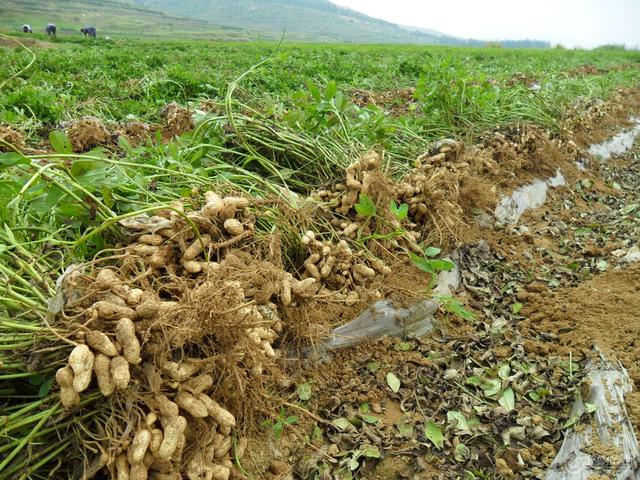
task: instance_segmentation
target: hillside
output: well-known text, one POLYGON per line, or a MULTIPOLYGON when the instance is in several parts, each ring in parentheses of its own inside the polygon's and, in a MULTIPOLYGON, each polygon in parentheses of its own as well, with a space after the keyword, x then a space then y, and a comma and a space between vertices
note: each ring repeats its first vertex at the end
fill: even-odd
POLYGON ((49 21, 57 24, 59 33, 80 35, 79 29, 84 25, 95 24, 101 36, 136 35, 148 37, 178 38, 187 36, 228 39, 244 39, 255 38, 255 34, 252 35, 239 28, 217 26, 199 19, 187 18, 178 18, 143 6, 116 0, 0 0, 0 28, 10 32, 16 31, 25 23, 32 25, 36 33, 43 32, 45 26, 49 21))
MULTIPOLYGON (((388 43, 466 45, 482 46, 485 42, 448 36, 437 31, 397 25, 338 6, 326 0, 185 0, 178 2, 171 0, 0 0, 0 28, 14 33, 25 23, 31 24, 37 33, 42 32, 47 22, 57 23, 60 33, 79 34, 79 26, 93 24, 97 26, 100 35, 119 36, 136 36, 166 38, 207 38, 229 40, 279 39, 285 29, 287 41, 363 43, 388 43)), ((517 41, 504 44, 511 47, 548 47, 544 42, 517 41)))
POLYGON ((371 43, 441 43, 442 37, 428 33, 406 30, 394 24, 367 16, 346 8, 340 7, 326 0, 185 0, 178 2, 171 0, 134 0, 140 3, 154 9, 181 16, 208 20, 214 24, 260 31, 265 37, 278 37, 286 27, 288 37, 308 41, 333 41, 371 43))

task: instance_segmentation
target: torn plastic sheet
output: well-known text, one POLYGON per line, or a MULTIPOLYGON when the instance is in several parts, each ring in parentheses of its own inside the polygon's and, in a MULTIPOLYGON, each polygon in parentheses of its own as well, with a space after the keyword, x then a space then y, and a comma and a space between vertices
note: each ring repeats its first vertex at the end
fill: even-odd
POLYGON ((524 212, 530 209, 538 208, 546 202, 548 187, 554 188, 566 185, 566 181, 561 171, 557 170, 557 175, 544 181, 537 179, 532 183, 524 186, 514 192, 510 197, 506 197, 501 200, 494 213, 496 219, 499 224, 508 224, 513 225, 517 223, 524 212))
POLYGON ((546 475, 545 480, 586 480, 592 478, 608 478, 620 480, 640 479, 640 451, 635 433, 626 411, 624 396, 632 391, 632 382, 623 366, 607 359, 600 351, 596 351, 596 357, 586 367, 586 379, 590 389, 586 400, 578 398, 572 407, 571 418, 580 418, 587 410, 587 406, 596 407, 593 417, 587 425, 581 424, 578 428, 572 427, 567 433, 560 449, 546 475))
POLYGON ((605 141, 599 144, 591 145, 588 152, 602 161, 610 159, 612 155, 616 155, 624 153, 632 147, 635 140, 640 134, 640 118, 630 118, 631 121, 636 122, 636 126, 631 129, 624 131, 605 141))
POLYGON ((640 248, 637 246, 633 246, 635 247, 630 248, 628 252, 621 258, 620 262, 623 263, 634 263, 640 261, 640 248))
POLYGON ((455 268, 448 272, 440 272, 437 279, 437 284, 434 290, 435 298, 420 301, 405 308, 397 308, 390 300, 379 300, 352 321, 335 329, 332 334, 322 345, 322 350, 335 350, 350 347, 366 341, 386 336, 410 336, 418 339, 428 334, 433 330, 435 322, 434 315, 440 306, 437 296, 450 296, 461 284, 460 269, 455 261, 455 268))

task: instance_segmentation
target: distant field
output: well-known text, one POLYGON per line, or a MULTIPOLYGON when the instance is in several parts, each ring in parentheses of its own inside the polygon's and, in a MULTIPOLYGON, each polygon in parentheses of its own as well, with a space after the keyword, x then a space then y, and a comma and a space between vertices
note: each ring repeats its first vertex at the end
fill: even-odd
POLYGON ((30 24, 36 33, 44 32, 45 25, 50 22, 57 24, 59 34, 81 36, 79 29, 86 25, 97 25, 99 35, 119 36, 136 34, 145 37, 179 38, 184 37, 203 37, 232 40, 252 38, 247 32, 239 28, 215 26, 207 22, 190 19, 179 18, 154 12, 144 8, 111 0, 100 1, 92 0, 76 0, 63 2, 48 0, 43 1, 27 0, 16 2, 0 0, 0 28, 15 34, 24 23, 30 24))
MULTIPOLYGON (((550 124, 563 104, 580 96, 602 95, 619 85, 631 84, 640 78, 640 53, 618 49, 589 51, 573 50, 526 50, 408 46, 372 46, 295 44, 285 43, 265 65, 244 80, 238 93, 246 101, 268 110, 300 105, 302 92, 308 92, 307 82, 311 81, 322 88, 335 81, 338 91, 348 94, 356 90, 379 92, 416 88, 415 103, 425 115, 410 115, 412 122, 442 129, 473 122, 480 126, 514 118, 530 116, 550 124)), ((112 41, 83 39, 66 33, 70 25, 61 24, 63 30, 59 38, 50 43, 43 34, 15 35, 19 39, 36 39, 49 48, 34 48, 35 60, 31 67, 23 71, 33 55, 4 38, 0 62, 0 80, 10 79, 0 93, 0 122, 34 122, 51 124, 85 114, 94 114, 113 121, 132 116, 145 120, 156 120, 159 107, 171 101, 184 103, 207 99, 219 100, 224 97, 230 82, 275 51, 274 43, 244 43, 201 41, 175 41, 123 38, 112 41)))

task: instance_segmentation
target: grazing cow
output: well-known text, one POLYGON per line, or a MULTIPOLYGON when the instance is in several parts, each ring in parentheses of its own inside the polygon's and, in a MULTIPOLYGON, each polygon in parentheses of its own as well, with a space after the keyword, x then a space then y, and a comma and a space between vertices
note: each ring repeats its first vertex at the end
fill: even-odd
POLYGON ((56 25, 52 23, 48 23, 45 30, 47 35, 50 36, 56 36, 57 29, 56 25))
POLYGON ((22 32, 25 33, 33 33, 32 28, 30 25, 26 24, 22 26, 22 32))
POLYGON ((88 27, 85 27, 80 30, 84 35, 85 37, 90 36, 88 37, 96 38, 97 33, 96 32, 96 28, 92 26, 88 27))

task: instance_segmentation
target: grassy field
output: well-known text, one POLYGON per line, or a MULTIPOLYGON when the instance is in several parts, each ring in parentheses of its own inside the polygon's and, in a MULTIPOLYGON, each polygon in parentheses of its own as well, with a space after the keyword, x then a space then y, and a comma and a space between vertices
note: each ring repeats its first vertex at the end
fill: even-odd
MULTIPOLYGON (((117 461, 143 468, 131 445, 134 428, 141 443, 152 431, 169 431, 172 406, 157 406, 159 390, 176 399, 193 432, 207 431, 229 446, 219 457, 243 471, 236 456, 240 439, 218 405, 200 412, 183 398, 207 391, 236 414, 239 430, 264 426, 277 439, 308 412, 311 387, 304 383, 291 393, 276 368, 270 336, 307 345, 318 339, 313 320, 325 311, 332 321, 353 317, 379 296, 398 292, 381 280, 375 290, 368 279, 389 274, 381 258, 398 270, 417 267, 423 277, 400 280, 401 289, 422 298, 435 273, 453 268, 443 235, 434 219, 456 190, 421 171, 415 158, 445 156, 453 149, 433 143, 446 138, 474 143, 486 133, 506 132, 513 124, 548 132, 549 138, 564 139, 568 108, 587 105, 640 83, 640 52, 612 48, 591 51, 474 49, 406 46, 363 46, 187 41, 47 39, 40 34, 0 38, 0 130, 20 137, 0 136, 0 296, 0 414, 4 429, 0 437, 0 478, 74 478, 82 468, 91 475, 111 469, 113 479, 117 461), (99 329, 115 342, 95 362, 106 362, 115 377, 114 357, 131 369, 131 382, 108 392, 107 383, 68 387, 61 401, 59 386, 91 373, 94 365, 65 367, 71 348, 82 348, 99 329), (119 321, 129 315, 136 319, 144 359, 133 359, 119 321), (172 369, 188 358, 214 378, 200 390, 183 382, 196 379, 172 369), (147 214, 165 225, 134 245, 131 221, 147 214), (247 320, 257 303, 263 324, 271 301, 286 323, 271 322, 268 333, 247 320), (337 281, 307 295, 305 288, 322 277, 317 263, 328 269, 323 281, 341 264, 337 281), (117 131, 131 121, 144 122, 146 137, 136 143, 117 131), (106 264, 125 279, 126 292, 98 275, 106 264), (76 121, 85 116, 98 117, 88 142, 76 121), (66 268, 83 262, 83 272, 58 280, 66 268), (121 308, 106 312, 96 304, 104 298, 121 308), (146 318, 137 307, 151 304, 156 309, 146 318), (165 109, 171 101, 191 110, 165 109), (203 193, 212 189, 225 196, 224 200, 203 193), (373 150, 367 163, 351 164, 373 150), (153 384, 155 366, 165 377, 153 384), (379 190, 366 183, 384 180, 379 190), (252 354, 256 337, 261 356, 252 354), (353 267, 353 283, 343 283, 353 267), (130 299, 131 289, 144 296, 130 299), (216 422, 203 423, 209 413, 216 422), (264 411, 276 413, 264 421, 264 411)), ((483 405, 532 405, 550 393, 537 383, 545 371, 514 361, 514 367, 487 366, 492 382, 473 377, 483 405), (508 379, 516 367, 537 390, 516 392, 496 379, 508 379)), ((353 448, 339 478, 359 478, 367 461, 381 457, 378 449, 353 448)), ((443 414, 438 408, 420 431, 441 451, 443 414)), ((369 404, 356 405, 357 419, 336 418, 347 432, 374 423, 369 404)), ((459 301, 446 297, 443 310, 465 321, 474 318, 459 301)), ((518 174, 498 164, 495 183, 518 174)), ((570 394, 554 396, 549 408, 564 408, 570 394)), ((301 445, 325 438, 313 426, 301 445)), ((396 394, 401 380, 387 374, 385 384, 396 394)), ((571 357, 566 384, 575 387, 571 357)), ((490 470, 465 478, 494 478, 490 470)), ((506 306, 515 317, 522 307, 506 306)), ((191 442, 184 455, 196 455, 191 442)), ((308 478, 324 478, 320 469, 308 478)))

